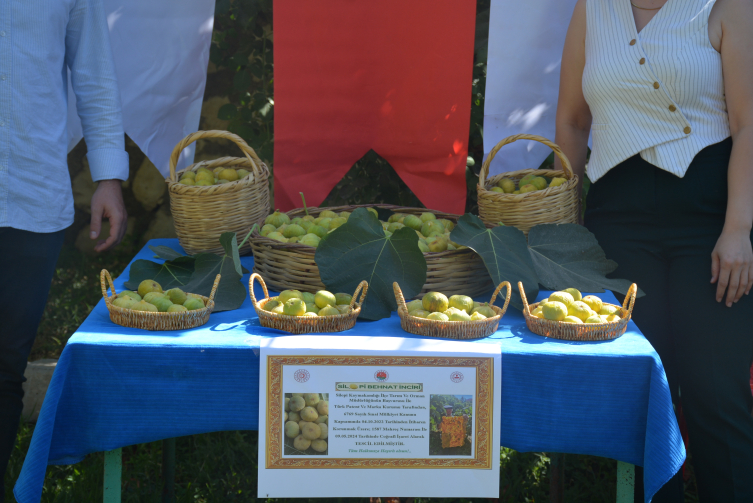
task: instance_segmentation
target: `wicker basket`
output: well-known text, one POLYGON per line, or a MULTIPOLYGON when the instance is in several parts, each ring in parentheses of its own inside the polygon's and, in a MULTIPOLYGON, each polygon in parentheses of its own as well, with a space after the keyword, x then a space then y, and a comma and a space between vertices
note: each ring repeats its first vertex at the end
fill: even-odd
POLYGON ((103 269, 100 275, 100 280, 102 292, 112 322, 125 327, 156 331, 181 330, 193 328, 203 325, 208 321, 209 317, 215 306, 214 298, 221 276, 217 274, 209 297, 200 296, 205 304, 205 308, 183 312, 153 312, 135 311, 119 307, 111 304, 117 297, 112 279, 108 271, 103 269), (107 295, 107 283, 112 293, 111 297, 107 295))
MULTIPOLYGON (((324 289, 315 260, 315 248, 296 243, 284 243, 261 236, 257 230, 250 239, 254 257, 254 271, 264 276, 273 290, 295 289, 313 292, 324 289)), ((493 283, 481 258, 470 249, 464 249, 424 254, 427 264, 427 278, 421 294, 431 291, 442 291, 450 295, 461 294, 473 297, 486 293, 493 288, 493 283)), ((433 212, 438 219, 444 218, 456 222, 459 216, 426 209, 404 207, 381 205, 364 205, 323 208, 308 208, 309 214, 316 215, 325 210, 337 212, 347 211, 351 212, 360 207, 378 207, 401 213, 419 215, 423 212, 433 212)), ((303 208, 286 212, 290 218, 306 215, 303 208)))
POLYGON ((637 287, 635 283, 630 286, 622 306, 606 303, 604 305, 620 308, 620 315, 622 319, 618 322, 585 324, 566 323, 538 318, 530 314, 540 303, 528 304, 522 283, 518 283, 524 306, 523 312, 528 329, 539 335, 559 339, 579 341, 595 341, 615 339, 624 333, 630 320, 636 297, 637 287))
POLYGON ((498 314, 493 317, 478 321, 447 321, 431 320, 410 315, 401 290, 397 282, 393 283, 393 287, 398 307, 398 314, 401 320, 401 327, 407 332, 418 335, 454 339, 474 339, 486 337, 497 331, 500 320, 504 315, 508 307, 511 296, 511 284, 505 280, 497 286, 488 305, 498 314), (504 286, 507 290, 505 302, 502 308, 493 305, 499 292, 504 286))
POLYGON ((530 228, 536 225, 548 223, 578 223, 579 202, 577 189, 578 177, 573 172, 569 161, 558 145, 540 136, 525 134, 519 134, 501 140, 491 151, 484 162, 479 173, 478 195, 479 217, 488 225, 496 226, 501 222, 508 226, 518 227, 527 236, 530 228), (532 140, 540 142, 550 147, 560 159, 564 171, 557 170, 529 169, 503 173, 487 179, 490 164, 500 148, 518 140, 532 140), (561 185, 523 194, 517 194, 494 192, 489 190, 505 177, 518 181, 530 173, 547 178, 563 177, 568 180, 561 185))
MULTIPOLYGON (((225 252, 219 243, 220 234, 227 232, 236 232, 239 245, 254 223, 261 223, 269 212, 269 170, 242 138, 226 131, 199 131, 189 135, 175 146, 170 159, 170 178, 166 179, 170 196, 170 206, 180 244, 188 254, 207 252, 220 254, 225 252), (182 150, 195 141, 203 138, 223 138, 235 142, 243 152, 244 158, 227 157, 195 163, 184 170, 176 173, 176 166, 182 150), (245 169, 251 172, 248 176, 236 181, 219 185, 203 186, 191 186, 178 183, 181 174, 189 170, 196 171, 202 167, 212 170, 220 166, 237 169, 245 169)), ((249 252, 250 248, 248 244, 241 249, 241 254, 249 252)))
POLYGON ((340 315, 316 317, 290 316, 265 311, 264 307, 268 301, 272 300, 269 296, 266 283, 259 274, 253 273, 249 280, 249 290, 252 302, 262 326, 280 330, 295 334, 322 333, 340 332, 353 328, 359 315, 368 290, 368 283, 364 280, 358 285, 351 299, 349 313, 340 315), (265 298, 257 301, 254 292, 253 283, 255 279, 261 284, 265 298), (359 292, 361 293, 360 301, 356 302, 359 292))

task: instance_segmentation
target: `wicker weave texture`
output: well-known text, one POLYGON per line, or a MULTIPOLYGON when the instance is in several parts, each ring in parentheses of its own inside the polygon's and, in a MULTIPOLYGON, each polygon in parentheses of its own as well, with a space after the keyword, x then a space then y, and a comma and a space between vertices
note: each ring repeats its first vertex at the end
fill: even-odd
MULTIPOLYGON (((188 255, 205 252, 221 254, 225 251, 219 244, 220 234, 227 232, 236 232, 238 245, 256 222, 261 224, 269 212, 269 170, 242 138, 226 131, 199 131, 186 136, 173 150, 170 160, 170 177, 166 179, 170 196, 170 204, 176 231, 181 245, 188 255), (186 147, 195 141, 204 138, 219 138, 231 140, 241 148, 244 158, 227 157, 195 163, 185 170, 176 173, 175 169, 181 153, 186 147), (195 171, 202 167, 212 170, 218 167, 249 170, 250 174, 239 180, 219 185, 203 186, 189 186, 178 182, 181 174, 188 170, 195 171)), ((247 243, 241 250, 241 254, 248 253, 251 246, 247 243)))
POLYGON ((508 307, 511 296, 511 284, 505 280, 497 286, 490 300, 489 305, 498 315, 479 321, 447 321, 431 320, 410 315, 402 292, 397 282, 393 283, 393 289, 397 303, 399 316, 401 320, 401 326, 405 331, 413 334, 431 337, 465 340, 487 337, 497 331, 500 320, 504 315, 508 307), (502 308, 493 305, 502 287, 506 287, 506 298, 502 308))
POLYGON ((116 306, 112 303, 117 297, 111 276, 107 270, 103 269, 100 275, 100 283, 104 299, 112 321, 116 324, 127 327, 155 331, 183 330, 197 327, 205 324, 214 308, 214 298, 221 276, 217 274, 209 297, 197 295, 205 302, 205 308, 191 311, 171 313, 167 312, 154 312, 134 311, 116 306), (113 291, 111 296, 107 295, 107 285, 113 291))
POLYGON ((508 226, 518 227, 527 236, 530 229, 536 225, 548 223, 577 223, 579 210, 578 189, 578 176, 573 173, 570 162, 558 146, 545 138, 536 135, 520 134, 502 139, 491 151, 484 162, 479 174, 478 195, 479 217, 488 225, 496 226, 501 222, 508 226), (551 170, 531 169, 508 172, 487 178, 490 164, 501 148, 518 140, 534 140, 551 147, 562 163, 563 170, 551 170), (561 185, 523 194, 510 194, 490 191, 503 178, 513 179, 517 182, 530 173, 550 179, 554 177, 563 177, 568 180, 561 185))
POLYGON ((603 304, 619 308, 621 320, 618 322, 586 324, 567 323, 543 319, 531 315, 531 311, 541 303, 528 304, 522 283, 518 283, 524 305, 523 313, 526 320, 527 327, 536 334, 552 338, 579 341, 595 341, 615 339, 624 333, 631 318, 637 291, 637 286, 634 282, 629 289, 622 306, 607 303, 603 304))
POLYGON ((271 300, 265 281, 259 274, 253 273, 249 280, 249 290, 252 303, 256 311, 262 326, 288 332, 292 334, 324 333, 339 332, 353 328, 359 315, 368 290, 368 283, 364 280, 359 284, 354 293, 351 300, 349 313, 331 316, 313 317, 291 316, 279 314, 263 310, 266 303, 271 300), (262 287, 265 298, 258 301, 255 296, 253 286, 254 281, 258 281, 262 287), (360 292, 360 301, 356 302, 360 292))
MULTIPOLYGON (((266 278, 270 287, 277 291, 292 289, 313 292, 324 289, 315 260, 315 248, 296 243, 284 243, 261 236, 257 230, 250 239, 254 257, 254 271, 266 278)), ((461 294, 473 297, 486 293, 493 288, 493 284, 481 257, 469 249, 464 249, 424 254, 427 264, 427 278, 420 294, 432 291, 442 291, 448 295, 461 294)), ((316 216, 324 210, 338 212, 347 211, 351 212, 360 207, 376 207, 388 209, 396 213, 419 215, 424 212, 434 213, 438 219, 447 219, 457 223, 458 216, 427 209, 403 207, 379 204, 380 205, 363 205, 322 208, 308 208, 309 214, 316 216)), ((304 209, 300 208, 286 213, 291 218, 302 216, 306 214, 304 209)))

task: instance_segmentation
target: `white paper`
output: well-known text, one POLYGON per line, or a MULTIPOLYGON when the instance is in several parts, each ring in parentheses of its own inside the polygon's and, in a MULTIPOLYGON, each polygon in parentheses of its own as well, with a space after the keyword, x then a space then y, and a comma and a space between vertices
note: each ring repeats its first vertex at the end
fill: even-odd
MULTIPOLYGON (((388 496, 461 497, 496 497, 499 493, 499 425, 501 354, 497 345, 427 339, 388 337, 322 336, 291 336, 262 339, 261 348, 259 442, 259 497, 351 497, 388 496), (288 463, 282 468, 269 455, 275 444, 268 447, 268 435, 284 428, 284 418, 268 429, 268 393, 279 382, 284 396, 293 393, 311 394, 328 401, 326 451, 318 454, 309 449, 303 452, 285 444, 276 458, 288 463), (437 421, 437 413, 431 414, 431 404, 450 398, 457 406, 456 415, 466 414, 468 430, 464 446, 445 449, 435 441, 430 445, 431 416, 437 421), (481 458, 478 446, 493 445, 487 465, 460 468, 418 467, 425 460, 460 460, 469 463, 481 458), (492 393, 479 392, 477 368, 462 364, 464 358, 491 363, 492 393), (486 424, 477 414, 479 395, 490 397, 486 404, 491 414, 486 424), (354 460, 382 461, 381 466, 341 468, 354 460), (391 365, 383 362, 405 361, 400 358, 420 359, 419 365, 391 365), (275 365, 273 357, 289 357, 303 363, 275 365), (296 468, 290 466, 305 459, 314 459, 312 467, 296 468), (341 360, 354 361, 360 356, 369 363, 355 365, 337 363, 341 360), (337 467, 317 465, 319 459, 331 460, 337 467), (413 463, 411 467, 397 465, 401 459, 413 463), (492 435, 479 435, 478 426, 492 435), (279 374, 272 369, 281 367, 279 374)), ((465 421, 459 417, 449 421, 465 421)))
MULTIPOLYGON (((136 143, 163 175, 167 176, 169 158, 175 145, 187 135, 198 130, 206 80, 214 18, 214 0, 102 0, 106 11, 116 72, 120 89, 125 133, 136 143)), ((83 138, 80 121, 77 114, 75 96, 71 88, 69 78, 68 109, 69 151, 83 138)), ((192 163, 195 143, 181 155, 178 169, 192 163)))
MULTIPOLYGON (((567 29, 577 0, 528 0, 524 2, 509 0, 492 0, 491 4, 487 78, 485 96, 484 139, 485 157, 499 141, 509 136, 522 133, 536 134, 554 141, 561 57, 567 29)), ((490 176, 508 171, 538 168, 551 151, 548 147, 537 142, 521 140, 503 147, 494 158, 490 166, 490 176)))

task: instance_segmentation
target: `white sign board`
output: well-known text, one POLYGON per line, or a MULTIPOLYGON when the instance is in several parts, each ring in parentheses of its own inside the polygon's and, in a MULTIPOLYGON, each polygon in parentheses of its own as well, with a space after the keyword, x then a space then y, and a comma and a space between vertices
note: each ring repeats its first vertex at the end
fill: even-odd
POLYGON ((264 339, 261 346, 259 438, 259 497, 497 497, 499 493, 499 416, 501 381, 501 356, 499 345, 437 340, 385 337, 326 336, 289 336, 264 339))

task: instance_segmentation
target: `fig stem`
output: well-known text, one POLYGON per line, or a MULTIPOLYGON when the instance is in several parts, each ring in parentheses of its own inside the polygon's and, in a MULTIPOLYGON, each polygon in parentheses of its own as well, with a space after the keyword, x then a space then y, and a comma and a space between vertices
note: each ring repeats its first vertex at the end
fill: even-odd
POLYGON ((307 207, 304 194, 303 192, 299 192, 300 195, 302 199, 303 205, 304 210, 307 217, 309 214, 307 208, 307 207))
POLYGON ((255 223, 252 227, 239 246, 239 249, 243 247, 253 232, 257 229, 258 225, 258 224, 255 223))

